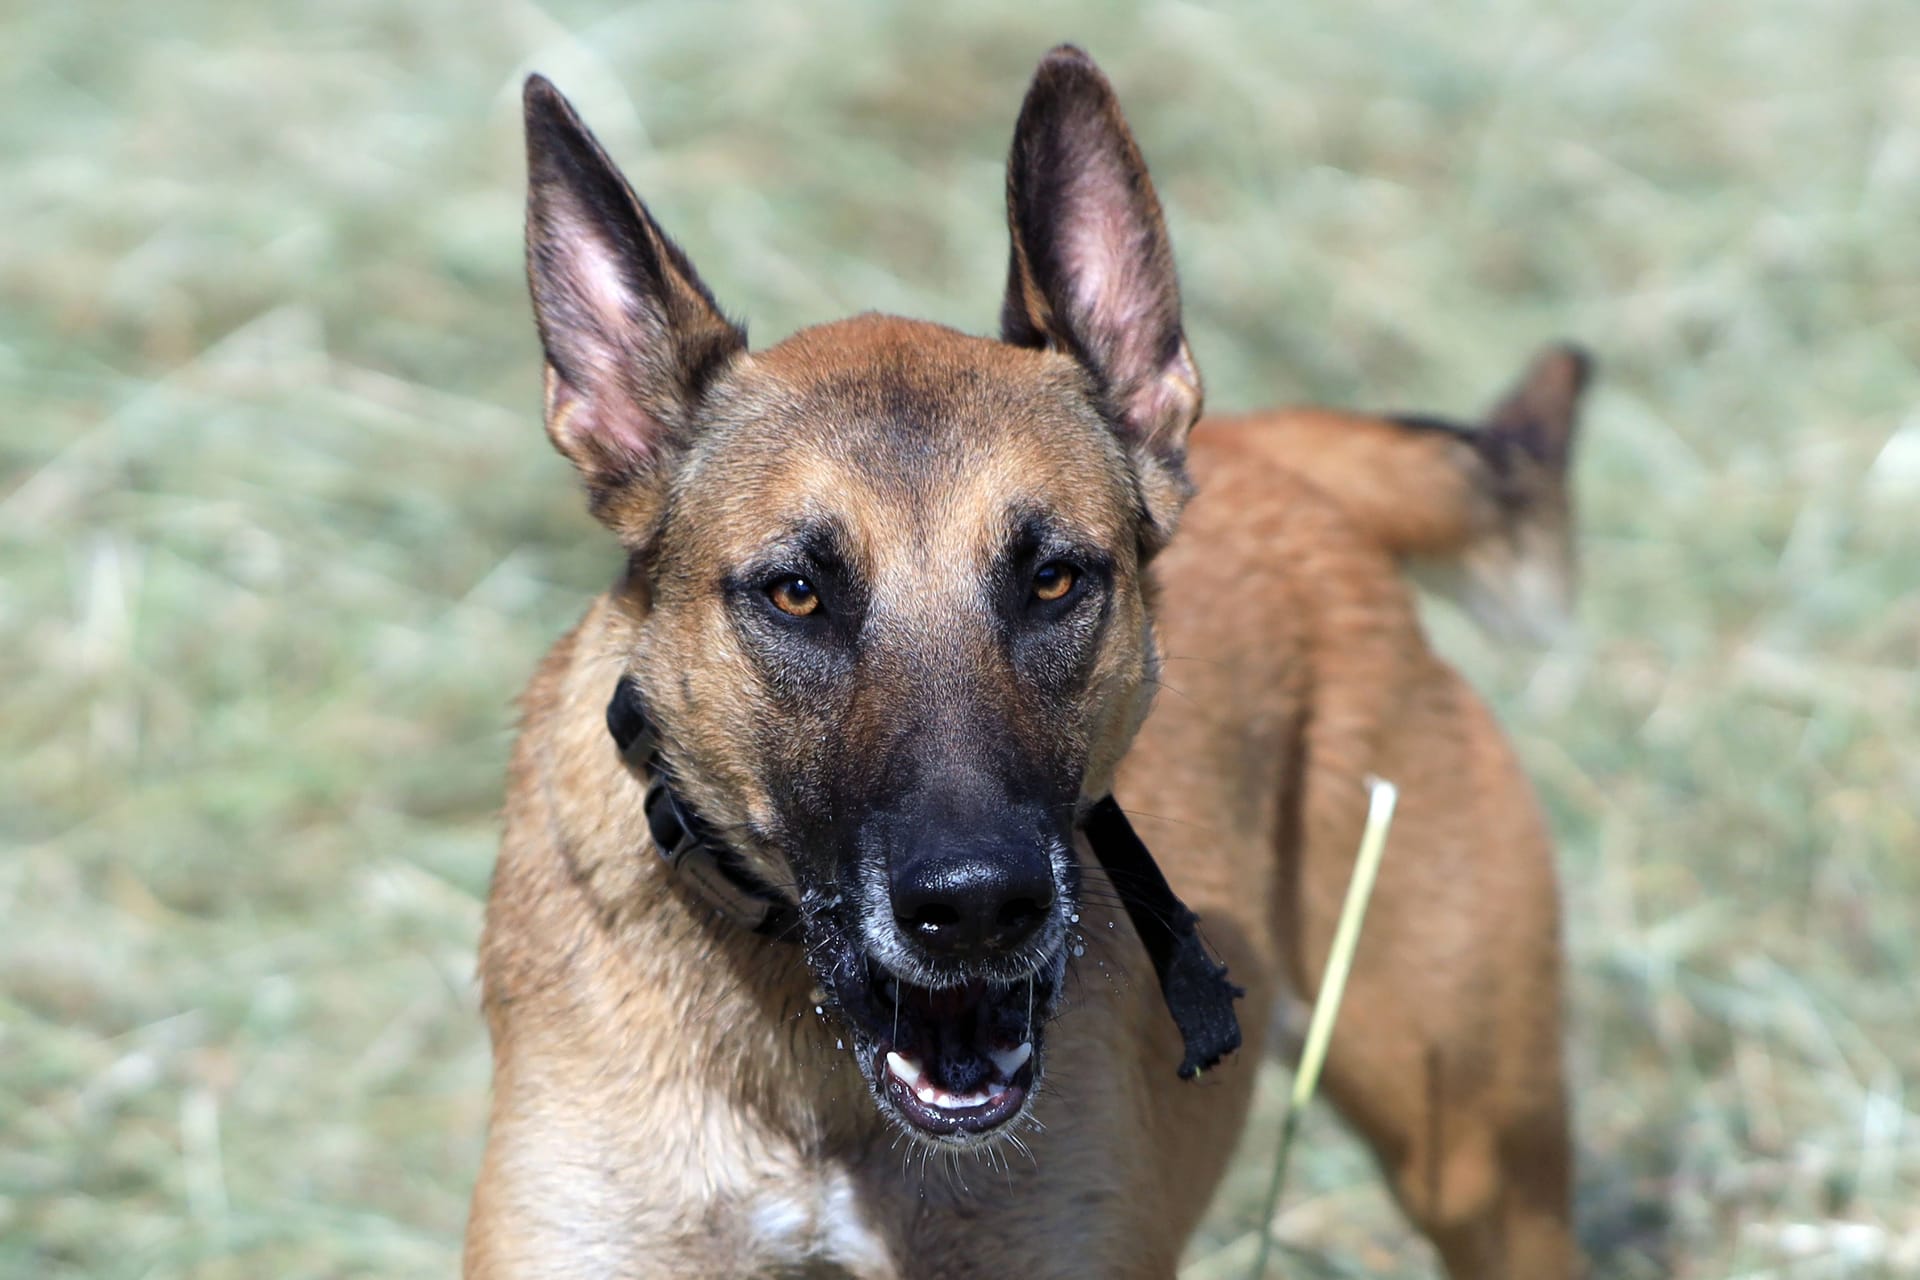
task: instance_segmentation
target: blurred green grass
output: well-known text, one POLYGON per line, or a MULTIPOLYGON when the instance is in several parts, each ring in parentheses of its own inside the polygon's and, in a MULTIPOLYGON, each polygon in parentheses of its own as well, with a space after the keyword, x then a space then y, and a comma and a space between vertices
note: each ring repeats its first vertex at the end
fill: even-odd
MULTIPOLYGON (((483 1123, 487 1062, 470 976, 515 690, 615 564, 538 429, 536 354, 519 274, 518 78, 536 67, 559 80, 757 340, 869 306, 990 329, 1004 264, 999 162, 1025 77, 1045 46, 1072 37, 1099 56, 1121 89, 1169 206, 1197 350, 1218 408, 1299 399, 1470 412, 1546 337, 1577 336, 1604 360, 1579 470, 1586 572, 1582 631, 1541 655, 1493 650, 1442 608, 1429 615, 1438 641, 1499 704, 1561 833, 1570 914, 1584 1231, 1605 1276, 1881 1276, 1920 1274, 1920 683, 1920 7, 1895 3, 1369 3, 1250 7, 816 4, 226 3, 71 3, 10 12, 0 73, 0 1131, 0 1274, 38 1277, 427 1275, 451 1272, 483 1123)), ((1315 1116, 1278 1226, 1301 1275, 1428 1275, 1352 1142, 1315 1116)), ((1193 1276, 1238 1275, 1248 1254, 1282 1073, 1191 1259, 1193 1276)))

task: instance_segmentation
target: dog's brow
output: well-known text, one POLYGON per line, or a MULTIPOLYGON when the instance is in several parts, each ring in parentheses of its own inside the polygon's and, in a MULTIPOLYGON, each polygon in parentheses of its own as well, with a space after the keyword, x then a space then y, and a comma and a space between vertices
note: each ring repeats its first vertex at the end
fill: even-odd
POLYGON ((1111 568, 1111 558, 1098 536, 1037 503, 1023 501, 1010 508, 1008 523, 1009 531, 1000 549, 999 558, 1004 560, 1026 555, 1071 555, 1102 568, 1111 568))
POLYGON ((850 570, 852 565, 845 529, 839 520, 829 517, 807 517, 789 523, 765 541, 752 557, 756 564, 772 565, 801 562, 823 569, 850 570))

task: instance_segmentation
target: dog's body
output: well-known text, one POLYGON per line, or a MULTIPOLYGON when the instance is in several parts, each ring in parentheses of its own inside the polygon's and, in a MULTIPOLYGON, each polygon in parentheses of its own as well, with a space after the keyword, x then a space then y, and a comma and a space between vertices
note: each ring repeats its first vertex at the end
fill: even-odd
POLYGON ((1557 904, 1545 829, 1503 738, 1480 702, 1426 647, 1395 561, 1417 557, 1497 586, 1502 545, 1534 576, 1565 574, 1562 475, 1579 360, 1552 356, 1486 434, 1307 411, 1203 424, 1183 446, 1200 394, 1178 327, 1156 204, 1103 80, 1067 50, 1045 63, 1016 138, 1008 343, 879 316, 819 327, 751 357, 727 340, 704 289, 640 207, 628 225, 577 122, 544 86, 531 89, 533 282, 550 364, 549 429, 632 554, 630 572, 550 654, 527 694, 481 963, 497 1067, 493 1121, 467 1242, 469 1276, 1169 1276, 1236 1143, 1274 1011, 1315 988, 1360 833, 1369 774, 1397 782, 1402 803, 1328 1068, 1328 1092, 1375 1148, 1402 1202, 1460 1276, 1568 1276, 1568 1150, 1560 1067, 1557 904), (1111 785, 1246 995, 1238 1008, 1250 1048, 1193 1083, 1175 1078, 1182 1047, 1128 919, 1070 822, 1111 785), (805 918, 804 950, 733 926, 650 851, 641 789, 606 734, 608 694, 629 677, 646 690, 684 792, 805 918), (1025 857, 1038 887, 952 888, 1025 857), (986 853, 923 844, 959 827, 994 832, 986 853), (983 892, 998 915, 946 951, 983 892), (827 527, 838 551, 793 550, 827 527), (655 345, 604 340, 629 323, 655 345), (1526 543, 1545 524, 1558 560, 1526 543))

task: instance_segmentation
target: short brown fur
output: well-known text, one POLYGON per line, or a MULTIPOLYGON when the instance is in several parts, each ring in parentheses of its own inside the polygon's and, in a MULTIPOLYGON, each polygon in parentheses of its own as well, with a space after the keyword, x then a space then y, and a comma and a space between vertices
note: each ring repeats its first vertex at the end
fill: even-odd
MULTIPOLYGON (((467 1276, 1170 1276, 1236 1144, 1273 1019, 1315 991, 1365 813, 1368 776, 1395 780, 1402 804, 1328 1067, 1327 1092, 1374 1148, 1399 1199, 1459 1278, 1572 1275, 1556 889, 1545 827, 1511 751, 1481 702, 1426 646, 1397 559, 1460 563, 1488 532, 1499 475, 1460 434, 1316 410, 1203 422, 1177 447, 1199 406, 1199 381, 1179 334, 1128 347, 1166 365, 1122 370, 1056 342, 995 342, 908 320, 862 317, 807 331, 764 353, 734 352, 703 397, 697 438, 679 439, 677 370, 664 372, 644 415, 610 426, 580 361, 549 395, 551 432, 585 474, 596 510, 629 550, 633 568, 550 653, 526 693, 481 961, 495 1066, 495 1108, 467 1240, 467 1276), (1182 1049, 1135 935, 1087 854, 1068 1004, 1052 1026, 1047 1080, 1020 1140, 955 1153, 925 1148, 882 1118, 798 950, 726 924, 650 853, 637 781, 609 742, 602 715, 614 683, 630 673, 645 686, 690 798, 773 885, 796 892, 812 871, 757 837, 782 826, 780 787, 825 748, 858 762, 896 738, 909 708, 922 736, 953 730, 923 693, 937 679, 981 716, 1078 754, 1087 799, 1113 789, 1239 984, 1247 1049, 1192 1084, 1174 1077, 1182 1049), (763 540, 769 513, 819 509, 862 565, 887 627, 942 642, 880 659, 830 723, 803 670, 770 677, 725 613, 717 583, 763 540), (1062 726, 1013 681, 960 605, 963 584, 995 553, 985 531, 1030 497, 1115 552, 1110 615, 1062 726)), ((1023 273, 1018 249, 1008 307, 1064 308, 1023 273)), ((705 293, 684 263, 675 306, 705 293)), ((1509 510, 1564 502, 1554 483, 1509 510)), ((722 331, 713 315, 693 318, 705 344, 722 331)))

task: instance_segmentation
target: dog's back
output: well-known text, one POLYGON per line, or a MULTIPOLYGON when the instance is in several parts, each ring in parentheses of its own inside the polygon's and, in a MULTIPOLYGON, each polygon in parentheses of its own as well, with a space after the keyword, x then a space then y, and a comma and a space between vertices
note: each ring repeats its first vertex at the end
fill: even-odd
MULTIPOLYGON (((1556 619, 1572 593, 1565 464, 1586 361, 1559 348, 1544 355, 1480 428, 1305 408, 1203 420, 1191 439, 1196 496, 1159 568, 1163 689, 1116 788, 1249 995, 1242 1009, 1251 1043, 1260 1043, 1270 1013, 1296 1007, 1316 990, 1364 822, 1369 774, 1395 781, 1402 801, 1328 1069, 1327 1092, 1373 1145, 1402 1204, 1441 1249, 1454 1275, 1566 1275, 1572 1250, 1565 1219, 1569 1172, 1560 1063, 1558 910, 1549 839, 1526 780, 1485 704, 1426 645, 1402 569, 1413 568, 1454 587, 1475 616, 1501 630, 1556 619)), ((1157 1099, 1170 1130, 1200 1133, 1166 1183, 1167 1196, 1197 1217, 1205 1198, 1181 1196, 1183 1186, 1212 1186, 1242 1116, 1169 1087, 1157 1099)))
POLYGON ((1544 639, 1567 626, 1578 582, 1569 476, 1580 400, 1592 373, 1588 356, 1573 347, 1555 346, 1542 351, 1481 422, 1470 424, 1428 414, 1375 415, 1301 406, 1207 420, 1202 434, 1246 436, 1238 448, 1254 450, 1314 485, 1337 503, 1361 531, 1398 559, 1417 582, 1451 599, 1497 637, 1544 639))

